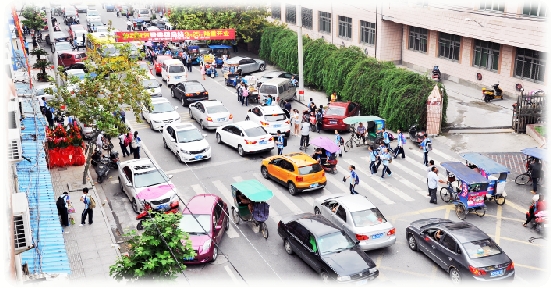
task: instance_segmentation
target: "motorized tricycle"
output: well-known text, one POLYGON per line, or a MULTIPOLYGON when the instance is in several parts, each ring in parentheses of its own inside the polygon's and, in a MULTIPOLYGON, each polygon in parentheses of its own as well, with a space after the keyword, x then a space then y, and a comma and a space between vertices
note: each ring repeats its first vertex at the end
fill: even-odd
POLYGON ((347 141, 345 141, 345 151, 347 151, 355 146, 358 147, 362 145, 377 145, 375 149, 383 142, 383 138, 382 134, 377 132, 385 127, 385 120, 377 116, 351 116, 344 119, 343 122, 350 125, 350 132, 351 138, 347 141), (360 137, 356 136, 356 123, 366 123, 366 134, 364 137, 365 141, 360 137))
MULTIPOLYGON (((486 212, 486 206, 484 203, 485 198, 488 193, 487 190, 489 181, 483 176, 471 169, 461 162, 444 162, 440 165, 446 169, 448 176, 448 183, 450 190, 449 201, 451 200, 455 206, 455 213, 459 219, 464 220, 469 212, 475 212, 479 217, 483 217, 486 212), (452 183, 457 181, 458 185, 456 189, 452 189, 452 183)), ((441 198, 443 193, 441 189, 441 198)))
POLYGON ((258 229, 266 240, 269 236, 267 225, 265 222, 268 218, 270 205, 266 201, 270 200, 274 195, 272 191, 267 188, 257 180, 251 179, 253 180, 245 180, 231 184, 232 196, 234 200, 234 206, 232 206, 232 216, 235 224, 239 225, 240 221, 249 222, 253 224, 253 227, 258 229))
POLYGON ((489 183, 485 199, 494 200, 499 205, 505 204, 505 198, 507 195, 504 190, 507 177, 510 172, 508 168, 500 164, 489 158, 478 153, 465 153, 460 156, 466 160, 466 166, 476 171, 489 180, 489 183))
POLYGON ((441 79, 441 73, 438 66, 434 66, 434 67, 431 73, 432 75, 432 79, 438 81, 442 80, 441 79))

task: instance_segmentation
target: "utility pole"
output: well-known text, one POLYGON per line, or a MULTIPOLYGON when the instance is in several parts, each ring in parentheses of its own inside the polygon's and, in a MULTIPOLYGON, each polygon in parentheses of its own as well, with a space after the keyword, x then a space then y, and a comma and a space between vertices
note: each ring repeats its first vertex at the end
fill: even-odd
POLYGON ((52 17, 51 10, 51 5, 46 6, 46 15, 47 19, 48 31, 50 38, 51 41, 52 61, 54 65, 54 75, 56 82, 58 86, 61 86, 60 77, 59 79, 58 70, 58 62, 56 58, 55 60, 54 53, 54 48, 53 48, 55 43, 53 35, 54 35, 54 26, 53 28, 51 17, 52 17))
POLYGON ((302 14, 301 5, 297 5, 297 11, 296 16, 297 14, 298 38, 298 66, 299 72, 298 91, 299 101, 304 101, 304 87, 303 78, 304 80, 303 73, 303 47, 302 24, 302 14))

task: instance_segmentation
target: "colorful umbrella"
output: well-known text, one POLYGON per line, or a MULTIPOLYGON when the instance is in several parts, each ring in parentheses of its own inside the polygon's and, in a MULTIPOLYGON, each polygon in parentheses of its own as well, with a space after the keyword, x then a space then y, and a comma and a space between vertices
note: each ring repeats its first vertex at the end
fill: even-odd
POLYGON ((310 139, 310 144, 311 144, 318 147, 323 148, 331 153, 335 153, 340 150, 339 149, 338 145, 332 140, 326 137, 324 137, 320 136, 311 140, 310 139))

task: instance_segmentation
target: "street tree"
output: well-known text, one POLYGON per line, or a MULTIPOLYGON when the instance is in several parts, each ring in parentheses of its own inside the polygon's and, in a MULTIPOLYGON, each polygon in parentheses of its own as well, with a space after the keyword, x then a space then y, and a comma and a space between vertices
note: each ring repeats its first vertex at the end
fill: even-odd
POLYGON ((124 255, 118 258, 115 264, 110 266, 110 276, 117 280, 173 280, 185 270, 186 266, 182 264, 182 260, 186 258, 194 258, 196 254, 189 239, 189 234, 182 231, 179 227, 179 222, 182 216, 180 213, 172 213, 168 214, 160 213, 153 213, 152 217, 143 223, 144 230, 142 235, 138 235, 135 229, 124 235, 129 248, 128 255, 124 255))
POLYGON ((21 15, 25 18, 21 22, 28 28, 36 31, 43 30, 46 25, 46 13, 40 10, 35 6, 27 6, 21 11, 21 15))
MULTIPOLYGON (((121 120, 121 111, 133 111, 137 122, 142 122, 139 117, 142 107, 151 108, 151 102, 150 97, 143 87, 143 81, 146 77, 146 71, 140 68, 137 61, 145 56, 133 44, 116 43, 111 33, 106 33, 109 35, 107 41, 113 44, 98 44, 104 41, 97 41, 91 33, 85 37, 92 43, 91 48, 87 48, 87 58, 84 62, 87 72, 83 80, 76 77, 68 77, 63 67, 59 67, 58 73, 63 81, 63 85, 56 85, 56 89, 46 89, 57 98, 48 101, 48 105, 57 109, 64 105, 66 114, 75 117, 77 121, 93 129, 93 135, 90 140, 94 140, 100 132, 110 137, 115 137, 130 130, 121 120)), ((83 174, 83 184, 86 183, 86 177, 92 153, 91 141, 89 141, 86 165, 83 174)), ((108 27, 111 31, 111 21, 108 27)))
POLYGON ((196 4, 185 7, 176 6, 170 9, 170 14, 168 17, 169 22, 173 25, 174 29, 185 30, 216 29, 235 29, 236 33, 236 38, 242 39, 246 44, 254 40, 268 23, 266 19, 269 15, 266 6, 230 5, 216 7, 215 4, 196 4))

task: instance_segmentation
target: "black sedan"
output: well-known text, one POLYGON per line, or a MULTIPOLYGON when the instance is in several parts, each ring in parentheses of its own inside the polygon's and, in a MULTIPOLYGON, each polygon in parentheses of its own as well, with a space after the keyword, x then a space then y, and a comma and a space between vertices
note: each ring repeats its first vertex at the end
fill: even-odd
POLYGON ((346 283, 355 282, 355 284, 365 284, 369 280, 373 280, 379 275, 379 271, 373 261, 365 252, 360 249, 357 241, 355 242, 342 230, 322 216, 309 213, 304 213, 283 219, 278 224, 278 234, 282 237, 285 251, 290 255, 296 254, 320 275, 323 281, 336 280, 341 283, 346 283))
POLYGON ((421 251, 448 273, 453 283, 458 283, 464 280, 514 280, 515 271, 513 262, 488 235, 472 224, 465 222, 453 222, 447 219, 432 218, 413 221, 406 229, 406 236, 409 248, 415 251, 421 251))
POLYGON ((186 106, 197 101, 208 100, 208 92, 200 82, 196 80, 190 80, 188 81, 184 81, 175 85, 171 86, 171 94, 172 98, 178 98, 181 102, 182 106, 186 106))

